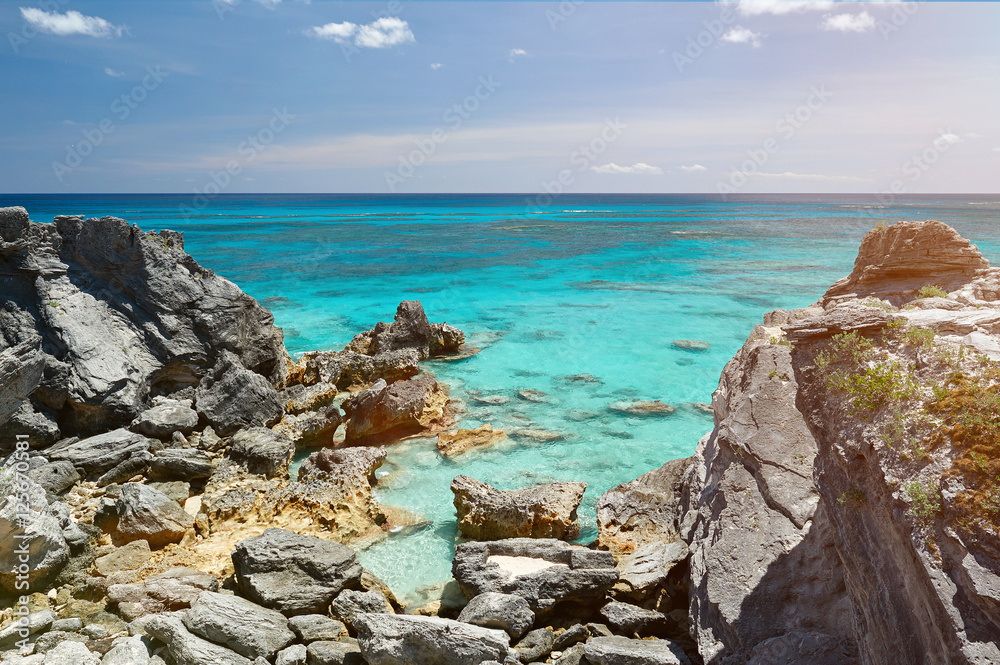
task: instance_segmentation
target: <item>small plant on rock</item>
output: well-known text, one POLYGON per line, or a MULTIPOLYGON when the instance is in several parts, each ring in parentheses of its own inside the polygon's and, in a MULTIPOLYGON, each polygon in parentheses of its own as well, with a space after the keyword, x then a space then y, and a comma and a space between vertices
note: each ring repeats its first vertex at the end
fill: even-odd
POLYGON ((920 288, 918 292, 918 298, 923 299, 923 298, 938 297, 945 298, 949 295, 944 289, 936 285, 927 285, 920 288))
POLYGON ((915 480, 902 485, 904 490, 910 499, 911 503, 908 512, 912 519, 921 526, 929 526, 933 521, 935 515, 940 509, 940 492, 929 482, 925 484, 915 480))

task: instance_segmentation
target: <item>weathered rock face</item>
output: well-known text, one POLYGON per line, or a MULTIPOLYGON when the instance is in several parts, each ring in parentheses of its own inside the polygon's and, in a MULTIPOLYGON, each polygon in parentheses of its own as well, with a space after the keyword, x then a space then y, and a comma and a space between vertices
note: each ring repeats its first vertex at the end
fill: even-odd
POLYGON ((890 300, 896 306, 915 298, 919 289, 925 286, 938 286, 949 292, 971 282, 976 274, 990 266, 975 246, 946 224, 934 221, 921 222, 902 222, 869 231, 863 239, 853 270, 849 276, 835 283, 827 292, 821 302, 825 306, 841 300, 871 296, 890 300))
POLYGON ((574 540, 580 533, 577 511, 586 489, 586 483, 554 483, 516 490, 502 491, 467 476, 458 476, 451 482, 459 530, 464 537, 480 540, 496 540, 521 537, 574 540))
POLYGON ((286 476, 288 471, 288 465, 295 451, 294 442, 286 437, 271 430, 259 427, 239 431, 233 438, 230 457, 245 467, 251 473, 268 477, 286 476))
POLYGON ((269 529, 259 536, 240 542, 232 555, 237 583, 242 595, 264 606, 276 609, 287 615, 321 613, 326 611, 334 597, 346 588, 357 588, 360 584, 362 569, 351 548, 310 536, 304 536, 280 529, 269 529))
POLYGON ((153 444, 150 440, 143 436, 124 429, 119 429, 77 441, 70 439, 64 444, 60 443, 44 452, 49 461, 68 461, 86 474, 106 471, 121 463, 137 452, 148 452, 153 444))
POLYGON ((173 568, 138 583, 114 584, 108 588, 107 596, 110 604, 117 606, 118 613, 127 620, 133 620, 146 615, 179 610, 190 607, 204 591, 217 591, 219 587, 218 580, 211 575, 191 568, 173 568))
POLYGON ((596 665, 689 665, 689 660, 678 646, 667 640, 646 641, 629 639, 624 637, 613 636, 609 637, 597 637, 587 642, 585 649, 586 662, 596 665))
POLYGON ((194 522, 193 518, 181 508, 177 502, 151 487, 137 483, 127 483, 122 487, 121 496, 116 500, 114 519, 102 527, 110 530, 113 539, 120 544, 142 539, 147 541, 150 546, 155 548, 179 541, 183 538, 185 531, 193 526, 194 522))
POLYGON ((197 412, 206 419, 221 436, 229 435, 244 427, 270 426, 280 420, 283 410, 276 389, 266 378, 242 366, 235 354, 223 352, 215 366, 201 381, 195 394, 197 412))
POLYGON ((769 314, 724 371, 714 402, 717 428, 700 442, 682 492, 687 509, 681 523, 681 536, 690 546, 690 622, 706 664, 810 663, 884 665, 903 662, 949 664, 998 661, 1000 562, 996 524, 989 507, 993 477, 1000 474, 993 429, 982 429, 999 378, 987 360, 1000 332, 1000 277, 967 242, 943 224, 902 223, 866 234, 853 274, 837 284, 813 308, 769 314), (926 285, 938 285, 951 293, 946 300, 896 311, 926 285))
POLYGON ((145 625, 146 631, 152 636, 167 645, 167 649, 174 662, 190 665, 253 665, 251 660, 229 649, 204 639, 188 631, 182 620, 174 616, 164 615, 152 618, 145 625))
POLYGON ((32 591, 51 578, 68 562, 70 551, 64 537, 60 521, 49 507, 43 488, 25 475, 18 479, 11 468, 0 468, 0 482, 5 488, 0 505, 0 587, 11 593, 25 594, 24 581, 32 591), (8 489, 14 487, 18 483, 27 503, 19 504, 18 495, 8 489))
POLYGON ((470 598, 485 592, 495 592, 522 596, 536 613, 550 611, 558 602, 573 601, 582 604, 591 603, 601 598, 619 579, 611 553, 590 550, 553 539, 514 538, 500 541, 462 543, 456 549, 452 571, 463 592, 470 598))
POLYGON ((692 457, 667 462, 662 468, 654 470, 635 480, 622 484, 601 496, 597 505, 598 543, 601 548, 620 553, 627 553, 649 542, 671 542, 679 539, 679 521, 682 511, 681 507, 683 479, 693 464, 692 457))
POLYGON ((520 596, 493 592, 486 592, 473 597, 459 615, 458 620, 482 627, 503 630, 513 639, 519 639, 534 625, 535 616, 526 600, 520 596))
POLYGON ((296 635, 287 627, 287 619, 279 612, 267 609, 237 596, 232 596, 206 591, 201 594, 184 617, 183 621, 189 631, 206 639, 225 646, 249 658, 261 657, 272 659, 282 649, 294 641, 296 635))
POLYGON ((445 388, 432 377, 421 377, 388 385, 382 379, 343 403, 342 407, 347 415, 345 437, 345 443, 349 445, 363 445, 378 444, 407 436, 441 429, 449 424, 451 417, 447 409, 448 397, 445 388))
POLYGON ((0 375, 0 423, 29 395, 57 412, 65 434, 94 433, 130 423, 142 410, 150 397, 197 385, 227 349, 237 357, 239 364, 272 383, 284 379, 286 360, 281 331, 274 327, 271 314, 232 283, 203 268, 184 252, 180 234, 172 232, 146 233, 118 218, 57 217, 53 224, 28 223, 24 208, 0 210, 5 230, 0 247, 0 375))

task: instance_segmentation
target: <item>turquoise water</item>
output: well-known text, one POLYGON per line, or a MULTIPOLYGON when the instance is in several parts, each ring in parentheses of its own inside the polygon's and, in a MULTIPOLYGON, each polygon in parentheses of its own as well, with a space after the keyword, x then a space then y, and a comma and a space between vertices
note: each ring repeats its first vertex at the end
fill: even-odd
POLYGON ((360 553, 361 560, 402 596, 449 577, 455 531, 450 480, 463 473, 505 489, 558 480, 588 482, 581 513, 584 542, 595 538, 594 507, 601 493, 675 458, 689 455, 713 420, 687 404, 709 401, 722 368, 767 310, 809 305, 851 268, 861 236, 879 220, 938 219, 953 225, 994 260, 1000 257, 1000 204, 995 197, 909 197, 885 207, 859 196, 759 196, 724 202, 716 197, 668 195, 565 196, 538 210, 533 197, 513 195, 457 196, 372 196, 290 195, 221 197, 194 217, 185 216, 189 196, 3 196, 0 205, 25 205, 35 221, 50 221, 54 214, 118 215, 146 229, 167 227, 184 231, 187 250, 202 264, 227 277, 272 309, 290 352, 342 348, 354 334, 392 316, 400 299, 421 299, 430 319, 458 325, 483 352, 462 362, 426 365, 468 406, 459 425, 467 429, 487 422, 500 429, 541 428, 564 436, 547 444, 524 439, 446 460, 437 453, 433 440, 418 439, 392 445, 377 494, 382 503, 401 506, 426 518, 426 525, 394 536, 360 553), (613 401, 658 398, 679 408, 665 418, 631 418, 608 410, 613 401), (676 339, 697 339, 712 345, 702 352, 673 348, 676 339), (545 403, 526 402, 515 395, 522 388, 544 391, 545 403), (471 396, 503 395, 510 400, 500 405, 480 404, 471 396), (592 374, 598 382, 570 382, 567 375, 592 374))

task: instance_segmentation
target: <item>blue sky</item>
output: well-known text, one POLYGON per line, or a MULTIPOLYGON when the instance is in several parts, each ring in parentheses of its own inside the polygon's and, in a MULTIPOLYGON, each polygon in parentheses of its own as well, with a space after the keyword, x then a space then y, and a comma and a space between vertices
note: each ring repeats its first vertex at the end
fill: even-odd
POLYGON ((692 2, 439 3, 204 0, 188 2, 45 0, 0 3, 0 74, 6 93, 0 108, 0 190, 7 192, 196 192, 215 187, 227 192, 894 192, 1000 192, 1000 5, 990 3, 692 2))

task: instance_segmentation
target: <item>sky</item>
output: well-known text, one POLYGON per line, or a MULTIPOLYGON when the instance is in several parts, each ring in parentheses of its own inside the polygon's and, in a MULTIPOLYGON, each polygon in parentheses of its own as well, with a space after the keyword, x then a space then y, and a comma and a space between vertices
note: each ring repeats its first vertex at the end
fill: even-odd
POLYGON ((869 3, 739 0, 732 2, 412 2, 396 0, 356 3, 293 0, 89 1, 81 0, 0 1, 0 75, 5 93, 0 108, 0 191, 5 193, 486 192, 730 192, 1000 193, 1000 3, 869 3))

